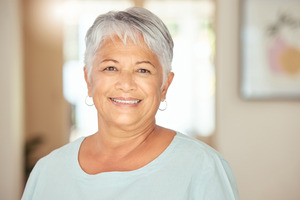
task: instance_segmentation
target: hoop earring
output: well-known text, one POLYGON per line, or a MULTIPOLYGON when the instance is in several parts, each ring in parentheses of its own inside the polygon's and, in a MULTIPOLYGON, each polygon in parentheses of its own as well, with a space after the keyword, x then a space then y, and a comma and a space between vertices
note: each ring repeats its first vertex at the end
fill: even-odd
POLYGON ((89 98, 88 94, 85 99, 85 104, 88 106, 94 106, 94 103, 90 104, 87 102, 88 97, 89 98))
POLYGON ((160 108, 159 106, 159 110, 161 111, 165 111, 167 108, 167 101, 165 100, 162 102, 160 103, 165 103, 165 104, 164 108, 160 108))

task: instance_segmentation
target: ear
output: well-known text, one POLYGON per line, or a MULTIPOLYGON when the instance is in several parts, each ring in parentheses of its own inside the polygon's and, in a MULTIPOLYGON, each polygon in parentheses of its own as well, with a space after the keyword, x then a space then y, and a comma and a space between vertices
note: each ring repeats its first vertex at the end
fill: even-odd
POLYGON ((90 82, 88 75, 87 69, 85 65, 84 70, 84 76, 87 86, 88 92, 88 96, 91 97, 92 97, 92 90, 90 82))
POLYGON ((168 89, 172 82, 174 77, 174 73, 172 72, 170 72, 167 77, 167 79, 164 84, 162 88, 161 95, 161 101, 164 101, 166 98, 166 96, 168 89))

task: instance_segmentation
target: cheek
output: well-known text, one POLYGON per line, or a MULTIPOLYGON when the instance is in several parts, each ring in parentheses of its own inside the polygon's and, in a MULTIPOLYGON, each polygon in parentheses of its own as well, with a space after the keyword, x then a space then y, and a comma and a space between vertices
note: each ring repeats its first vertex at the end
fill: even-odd
POLYGON ((150 96, 154 99, 152 100, 160 100, 162 92, 161 91, 161 87, 158 81, 149 81, 149 82, 141 84, 140 85, 148 96, 150 96))
POLYGON ((92 76, 91 83, 90 87, 91 93, 93 96, 97 94, 101 93, 101 91, 104 87, 105 89, 105 81, 103 81, 103 79, 94 76, 93 78, 92 76))

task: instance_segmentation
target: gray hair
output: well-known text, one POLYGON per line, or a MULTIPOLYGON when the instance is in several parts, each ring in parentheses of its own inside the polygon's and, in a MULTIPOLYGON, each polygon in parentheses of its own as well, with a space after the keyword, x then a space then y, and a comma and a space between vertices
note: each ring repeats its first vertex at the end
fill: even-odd
POLYGON ((117 35, 125 45, 128 38, 132 40, 136 45, 139 44, 139 39, 141 35, 149 49, 157 56, 163 69, 163 84, 165 81, 167 76, 171 71, 171 64, 173 56, 173 46, 174 46, 172 38, 165 24, 155 15, 146 9, 138 7, 134 7, 121 11, 111 11, 105 14, 98 16, 87 32, 86 37, 86 42, 85 63, 89 78, 96 52, 101 45, 106 39, 111 38, 112 40, 115 35, 117 35))

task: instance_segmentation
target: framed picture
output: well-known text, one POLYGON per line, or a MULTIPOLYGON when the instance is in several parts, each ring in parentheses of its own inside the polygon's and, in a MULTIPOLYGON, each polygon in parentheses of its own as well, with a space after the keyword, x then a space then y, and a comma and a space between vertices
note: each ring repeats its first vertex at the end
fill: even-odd
POLYGON ((241 93, 243 98, 248 99, 300 99, 300 11, 300 0, 242 0, 241 13, 240 39, 241 49, 241 93))

